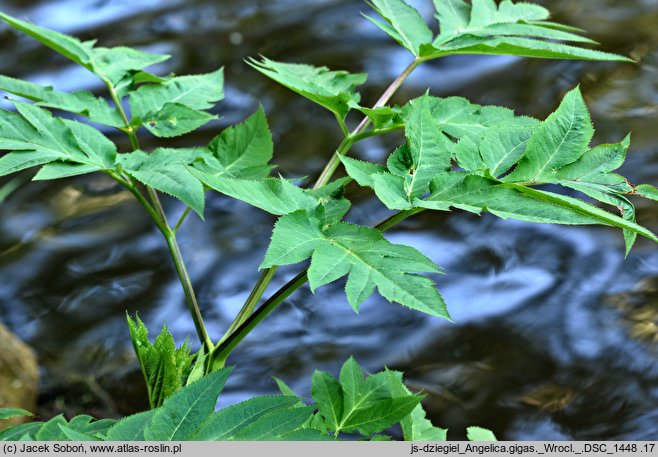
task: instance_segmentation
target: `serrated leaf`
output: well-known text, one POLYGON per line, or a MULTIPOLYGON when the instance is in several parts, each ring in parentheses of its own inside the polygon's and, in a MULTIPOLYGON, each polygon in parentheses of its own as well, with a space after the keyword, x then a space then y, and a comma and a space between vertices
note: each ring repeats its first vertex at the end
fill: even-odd
POLYGON ((319 204, 318 200, 283 178, 271 178, 258 180, 238 179, 221 176, 214 176, 190 167, 189 172, 207 186, 221 193, 242 201, 275 215, 283 215, 306 209, 311 210, 319 204))
POLYGON ((339 157, 344 166, 347 173, 360 185, 364 187, 374 187, 373 176, 374 175, 386 172, 386 168, 380 165, 355 159, 342 155, 339 157))
POLYGON ((54 162, 44 165, 34 177, 33 181, 46 180, 51 180, 77 176, 98 171, 98 167, 92 165, 63 162, 54 162))
POLYGON ((36 441, 61 441, 66 440, 66 436, 61 429, 60 425, 66 425, 67 423, 66 419, 64 418, 63 413, 47 421, 39 430, 34 436, 36 441))
POLYGON ((402 0, 371 0, 371 5, 375 11, 383 17, 391 27, 382 27, 378 21, 371 20, 413 54, 419 57, 420 50, 420 46, 431 42, 433 37, 432 33, 420 14, 416 9, 402 0))
POLYGON ((313 412, 313 407, 301 407, 303 408, 278 409, 267 413, 237 433, 232 439, 243 441, 268 441, 279 440, 282 436, 290 433, 300 428, 306 422, 313 412))
POLYGON ((630 144, 630 138, 626 137, 621 143, 613 144, 602 144, 584 153, 578 160, 563 167, 557 170, 554 175, 554 179, 563 180, 586 180, 590 177, 611 172, 619 168, 623 163, 626 157, 626 153, 630 144))
POLYGON ((0 441, 14 441, 19 440, 26 436, 34 436, 42 427, 45 423, 38 421, 30 422, 13 426, 0 430, 0 441))
POLYGON ((349 210, 351 206, 351 202, 344 197, 345 191, 345 186, 353 180, 349 177, 344 177, 335 180, 317 189, 304 189, 307 194, 317 199, 323 210, 322 218, 325 225, 331 225, 342 220, 345 215, 349 210))
POLYGON ((157 112, 167 103, 175 103, 184 105, 195 110, 205 110, 213 107, 215 102, 220 101, 224 96, 223 86, 224 82, 223 68, 211 73, 196 75, 176 76, 158 84, 147 84, 140 87, 130 95, 131 115, 146 119, 150 118, 148 113, 157 112))
POLYGON ((522 56, 526 57, 630 61, 624 57, 556 42, 561 41, 583 43, 594 43, 593 41, 574 32, 582 32, 576 28, 545 21, 549 16, 549 11, 540 6, 526 3, 514 3, 508 0, 502 2, 497 6, 494 0, 473 0, 471 5, 461 0, 434 0, 436 16, 440 23, 440 32, 431 45, 425 44, 420 46, 420 56, 427 60, 452 54, 498 54, 522 56))
POLYGON ((452 153, 452 144, 443 134, 433 117, 430 108, 430 98, 426 96, 414 100, 405 114, 405 129, 410 159, 410 165, 403 176, 405 180, 404 187, 406 195, 409 200, 419 197, 427 191, 430 182, 435 175, 450 168, 452 153))
POLYGON ((169 56, 154 54, 125 47, 106 48, 100 47, 94 48, 95 41, 82 42, 76 38, 38 26, 29 22, 23 21, 0 12, 0 18, 6 22, 12 27, 23 32, 50 48, 86 68, 113 85, 116 85, 127 75, 169 58, 169 56))
POLYGON ((565 96, 558 109, 547 118, 533 133, 528 142, 525 155, 517 167, 505 180, 516 181, 550 180, 557 170, 580 159, 587 150, 594 132, 590 116, 579 88, 575 88, 565 96))
POLYGON ((16 417, 25 417, 34 416, 31 412, 18 408, 0 408, 0 420, 8 419, 16 417))
POLYGON ((217 117, 211 114, 191 108, 185 105, 178 103, 166 103, 158 110, 147 113, 141 120, 143 124, 153 135, 163 138, 170 138, 186 134, 199 128, 217 117))
POLYGON ((436 17, 440 24, 440 32, 439 36, 453 36, 460 33, 467 28, 470 21, 470 14, 471 10, 470 6, 462 0, 433 0, 436 11, 436 17))
POLYGON ((357 103, 349 103, 350 108, 356 109, 364 114, 372 121, 375 128, 377 129, 390 128, 394 128, 394 126, 403 126, 403 122, 400 116, 400 112, 399 107, 381 106, 374 108, 368 108, 359 106, 357 103))
POLYGON ((201 149, 178 150, 159 148, 149 154, 139 150, 129 154, 120 154, 117 159, 126 172, 144 184, 179 199, 192 208, 203 218, 205 199, 203 186, 199 179, 191 173, 190 169, 186 166, 203 157, 206 152, 201 149))
POLYGON ((498 177, 509 171, 524 155, 530 138, 534 130, 534 126, 503 125, 488 129, 480 142, 478 149, 481 157, 491 176, 498 177))
POLYGON ((324 434, 318 430, 306 429, 302 428, 291 432, 280 435, 275 439, 278 441, 335 441, 338 439, 332 436, 324 434))
POLYGON ((26 21, 19 20, 4 13, 0 12, 0 18, 12 27, 35 39, 59 53, 79 64, 89 69, 91 68, 91 59, 93 43, 87 42, 82 42, 75 38, 47 29, 41 27, 26 21))
POLYGON ((502 186, 493 181, 483 177, 457 173, 448 173, 435 177, 432 183, 430 195, 423 200, 418 200, 414 202, 416 206, 443 211, 453 207, 476 213, 487 211, 504 219, 509 218, 541 223, 566 224, 594 224, 598 222, 593 216, 577 212, 528 197, 518 190, 502 186))
POLYGON ((179 441, 192 439, 201 426, 213 412, 219 395, 232 370, 231 368, 225 368, 208 374, 196 382, 177 392, 166 400, 161 408, 156 411, 151 422, 146 426, 144 434, 146 441, 179 441))
POLYGON ((316 370, 313 374, 312 379, 312 396, 315 401, 320 414, 325 418, 326 424, 331 430, 339 430, 343 414, 344 393, 339 382, 326 372, 316 370))
POLYGON ((635 194, 658 202, 658 190, 655 186, 644 184, 640 184, 635 189, 635 194))
MULTIPOLYGON (((436 427, 426 418, 426 413, 423 408, 422 404, 418 404, 409 415, 402 419, 400 423, 405 441, 446 441, 447 435, 447 430, 436 427)), ((411 393, 402 381, 402 373, 392 371, 387 369, 386 371, 389 380, 392 393, 397 396, 410 395, 411 393)))
POLYGON ((472 426, 467 428, 467 436, 469 441, 497 441, 497 439, 492 431, 480 427, 476 427, 472 426))
POLYGON ((262 106, 259 106, 258 110, 242 123, 229 127, 211 141, 208 148, 216 160, 216 164, 200 169, 211 174, 239 178, 260 178, 268 176, 272 167, 267 164, 273 157, 273 145, 272 138, 262 106))
POLYGON ((112 85, 117 86, 125 76, 169 59, 168 55, 155 54, 127 47, 120 46, 111 48, 97 47, 93 49, 92 58, 92 71, 105 80, 109 81, 112 85))
POLYGON ((144 431, 146 426, 152 419, 156 411, 155 409, 151 409, 151 410, 128 416, 116 422, 108 431, 106 437, 106 441, 144 441, 144 431))
POLYGON ((340 273, 349 275, 346 290, 348 300, 355 310, 377 288, 382 296, 389 300, 432 315, 448 318, 444 303, 431 280, 416 273, 431 272, 441 272, 432 262, 416 250, 407 246, 390 244, 378 230, 344 223, 338 223, 323 230, 321 221, 312 215, 302 212, 297 212, 280 218, 274 229, 271 242, 260 268, 297 263, 313 256, 308 273, 310 285, 312 290, 337 279, 340 273))
POLYGON ((260 62, 255 60, 247 61, 251 66, 260 72, 288 88, 333 112, 342 118, 348 111, 350 102, 358 103, 361 97, 355 92, 355 88, 366 81, 367 75, 363 73, 353 74, 343 71, 331 71, 325 67, 316 67, 309 65, 277 62, 263 57, 260 62))
POLYGON ((83 433, 68 426, 64 425, 59 425, 62 432, 66 437, 67 440, 84 442, 85 441, 100 441, 100 439, 85 433, 83 433))
POLYGON ((532 197, 570 210, 575 214, 580 214, 597 221, 594 223, 609 225, 628 230, 636 233, 652 240, 658 242, 658 237, 649 230, 633 222, 627 220, 577 199, 570 197, 519 185, 514 183, 504 183, 503 186, 509 187, 515 189, 532 197))
POLYGON ((556 42, 517 37, 501 38, 481 38, 468 35, 458 37, 440 46, 440 49, 428 46, 421 46, 421 56, 425 59, 432 59, 457 54, 508 55, 524 57, 551 59, 633 62, 633 60, 616 54, 583 48, 556 42))
POLYGON ((372 176, 373 188, 377 196, 380 200, 387 208, 397 210, 405 210, 413 208, 413 204, 409 201, 409 197, 405 191, 405 178, 388 173, 381 173, 372 176))
POLYGON ((158 407, 182 387, 185 375, 191 364, 191 359, 188 346, 184 345, 177 350, 173 338, 165 325, 161 332, 156 338, 152 345, 148 338, 148 330, 138 316, 134 322, 128 315, 127 317, 132 343, 143 374, 146 382, 149 399, 152 408, 158 407))
POLYGON ((60 92, 51 87, 44 87, 34 83, 0 75, 0 89, 19 96, 38 102, 39 106, 47 107, 86 116, 92 122, 118 128, 126 127, 118 112, 114 109, 104 100, 87 91, 77 91, 70 93, 60 92))
POLYGON ((201 426, 198 431, 194 436, 194 440, 201 441, 222 441, 234 439, 236 435, 265 415, 273 411, 288 409, 298 403, 299 399, 297 397, 285 396, 263 396, 252 398, 243 402, 228 407, 219 411, 208 418, 201 426))
POLYGON ((19 113, 11 113, 0 109, 0 149, 14 150, 0 159, 0 176, 34 166, 60 160, 92 166, 99 170, 114 168, 113 157, 116 152, 114 144, 98 131, 82 124, 53 117, 49 112, 36 106, 20 102, 14 102, 19 113))
POLYGON ((407 396, 378 400, 371 403, 369 407, 357 410, 342 424, 344 431, 357 430, 365 435, 381 431, 393 425, 409 414, 420 402, 420 398, 413 396, 407 396))

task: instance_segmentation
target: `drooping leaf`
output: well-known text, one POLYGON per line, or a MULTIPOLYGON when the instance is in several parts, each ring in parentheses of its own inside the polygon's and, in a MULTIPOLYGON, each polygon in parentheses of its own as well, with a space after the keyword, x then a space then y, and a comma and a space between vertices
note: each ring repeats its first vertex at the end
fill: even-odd
POLYGON ((318 200, 283 178, 269 178, 257 180, 237 179, 219 175, 212 175, 190 167, 189 172, 207 186, 221 193, 242 201, 275 215, 284 215, 303 209, 311 210, 319 204, 318 200))
POLYGON ((21 417, 21 416, 25 417, 34 416, 31 412, 18 408, 0 408, 0 420, 13 418, 16 417, 21 417))
POLYGON ((114 158, 116 151, 114 144, 97 130, 74 121, 64 120, 54 117, 45 110, 36 106, 20 102, 15 102, 17 113, 0 110, 0 149, 15 151, 0 157, 0 176, 35 166, 45 164, 59 160, 70 163, 84 165, 96 171, 114 168, 114 158))
POLYGON ((91 69, 92 52, 93 42, 82 42, 77 39, 36 25, 13 17, 5 13, 0 12, 0 19, 4 20, 7 24, 16 29, 37 40, 60 54, 89 69, 91 69))
POLYGON ((219 395, 232 369, 225 368, 208 374, 196 382, 169 397, 158 410, 154 413, 152 421, 146 426, 144 434, 146 441, 174 441, 191 440, 203 424, 213 412, 219 395))
POLYGON ((161 83, 143 85, 130 95, 131 115, 144 119, 149 119, 153 117, 152 113, 156 113, 167 103, 174 103, 183 105, 194 110, 205 110, 210 108, 224 97, 223 85, 224 81, 223 68, 214 72, 200 75, 193 75, 179 76, 168 79, 161 83))
POLYGON ((381 295, 389 300, 435 316, 448 318, 444 302, 430 279, 418 274, 425 272, 436 273, 441 271, 431 261, 413 248, 388 242, 378 230, 344 223, 338 223, 327 228, 322 228, 322 222, 315 216, 302 212, 296 212, 279 219, 274 229, 271 242, 260 268, 298 263, 312 256, 308 276, 312 290, 348 275, 346 290, 348 300, 355 309, 377 289, 381 295))
POLYGON ((325 67, 316 67, 309 65, 277 62, 263 57, 261 61, 251 60, 247 61, 253 68, 288 88, 333 112, 342 118, 348 111, 350 102, 358 103, 360 99, 359 94, 355 92, 355 88, 366 81, 367 75, 363 73, 353 74, 343 71, 331 71, 325 67))
POLYGON ((369 19, 388 34, 400 44, 416 56, 420 56, 420 46, 432 42, 433 36, 432 32, 427 25, 418 11, 413 7, 402 0, 371 0, 371 5, 376 12, 386 20, 386 24, 370 18, 369 19))
POLYGON ((118 112, 114 109, 104 100, 87 91, 77 91, 70 93, 57 91, 51 87, 44 87, 34 83, 0 75, 0 89, 15 95, 37 102, 41 106, 87 116, 91 122, 118 128, 126 127, 118 112))
POLYGON ((38 26, 29 22, 21 20, 0 12, 0 18, 12 27, 19 30, 57 52, 88 69, 112 85, 116 85, 127 75, 169 58, 169 56, 150 53, 126 47, 105 48, 101 47, 94 47, 95 41, 82 42, 76 38, 38 26))
POLYGON ((633 222, 627 220, 582 201, 574 198, 519 185, 514 183, 504 183, 503 186, 511 187, 536 199, 572 210, 574 214, 581 214, 589 218, 596 219, 596 223, 608 225, 631 231, 657 242, 658 242, 658 237, 649 230, 633 222))
POLYGON ((193 438, 198 441, 224 441, 233 439, 244 429, 255 422, 262 417, 271 412, 279 410, 287 410, 293 406, 299 401, 297 397, 285 396, 262 396, 252 398, 243 402, 225 408, 210 416, 201 426, 193 438))
POLYGON ((546 119, 533 133, 528 142, 524 157, 516 168, 505 180, 514 181, 521 181, 550 180, 557 170, 580 159, 585 153, 592 138, 594 131, 589 113, 582 97, 581 91, 577 87, 566 95, 557 110, 546 119))
POLYGON ((509 0, 504 0, 498 6, 494 0, 473 0, 471 4, 460 0, 434 0, 436 14, 440 27, 440 33, 431 44, 420 45, 420 56, 426 59, 436 58, 452 54, 499 54, 543 58, 550 58, 630 61, 625 57, 565 44, 558 41, 590 44, 595 42, 576 33, 579 29, 545 21, 551 13, 541 6, 527 3, 514 3, 509 0))
POLYGON ((109 441, 144 441, 144 431, 147 424, 151 421, 156 410, 152 408, 151 410, 125 417, 114 424, 107 433, 106 439, 109 441))

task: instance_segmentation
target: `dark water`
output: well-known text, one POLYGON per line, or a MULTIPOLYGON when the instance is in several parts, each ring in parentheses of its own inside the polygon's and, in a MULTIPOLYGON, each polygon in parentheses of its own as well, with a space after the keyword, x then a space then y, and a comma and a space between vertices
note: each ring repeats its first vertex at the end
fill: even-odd
MULTIPOLYGON (((420 215, 390 232, 390 240, 418 247, 449 272, 437 281, 457 324, 441 322, 373 297, 356 316, 344 299, 340 283, 324 287, 314 295, 301 289, 243 342, 230 361, 238 366, 222 398, 223 405, 276 389, 270 375, 280 376, 299 392, 308 395, 311 372, 317 368, 334 373, 351 353, 372 372, 386 365, 406 371, 410 385, 427 393, 426 406, 436 424, 450 428, 455 439, 466 425, 488 426, 502 439, 651 439, 658 427, 658 248, 642 239, 625 261, 621 234, 611 229, 542 226, 458 213, 420 215)), ((0 319, 38 350, 43 374, 40 414, 89 412, 107 416, 130 413, 145 407, 145 390, 129 345, 124 313, 137 311, 154 330, 166 321, 179 342, 195 333, 164 244, 130 196, 99 176, 58 182, 23 185, 0 206, 0 319)), ((227 98, 217 109, 223 120, 186 141, 202 145, 225 126, 243 119, 262 102, 269 116, 276 143, 275 161, 286 176, 316 176, 341 138, 329 114, 264 78, 244 65, 243 58, 262 54, 275 59, 319 64, 371 74, 362 96, 371 103, 408 62, 410 58, 358 14, 368 7, 359 1, 317 0, 176 1, 70 0, 47 1, 1 0, 0 8, 35 22, 108 45, 130 45, 175 56, 159 68, 162 72, 195 73, 226 66, 227 98)), ((519 113, 545 117, 565 91, 580 83, 592 111, 599 142, 616 141, 632 130, 634 146, 622 171, 632 182, 657 183, 658 175, 658 0, 549 2, 557 20, 588 29, 605 49, 634 57, 639 65, 526 60, 502 57, 453 57, 423 65, 395 98, 401 102, 430 88, 435 95, 462 95, 478 102, 513 106, 519 113)), ((214 195, 209 196, 206 224, 191 216, 181 233, 181 243, 211 334, 219 337, 246 298, 257 274, 274 219, 244 204, 214 195)), ((60 88, 101 90, 94 77, 4 27, 0 31, 0 73, 25 78, 60 88)), ((360 223, 375 223, 389 214, 366 192, 356 192, 350 219, 360 223)), ((395 137, 368 141, 357 146, 356 155, 373 160, 382 159, 400 139, 395 137)), ((658 205, 638 201, 638 222, 658 231, 658 205)), ((284 283, 297 269, 281 269, 270 290, 284 283)), ((166 201, 167 211, 175 216, 183 210, 178 202, 166 201)), ((431 1, 414 2, 429 16, 431 1)))

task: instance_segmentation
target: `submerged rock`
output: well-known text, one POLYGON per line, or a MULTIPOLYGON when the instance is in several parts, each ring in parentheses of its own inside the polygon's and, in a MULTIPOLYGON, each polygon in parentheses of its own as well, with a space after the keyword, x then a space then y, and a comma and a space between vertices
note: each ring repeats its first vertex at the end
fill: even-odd
MULTIPOLYGON (((32 349, 20 340, 2 324, 0 323, 0 369, 0 408, 11 407, 20 408, 30 411, 35 411, 38 388, 38 367, 35 353, 32 349)), ((27 418, 16 418, 0 421, 0 429, 23 422, 27 421, 27 418)))

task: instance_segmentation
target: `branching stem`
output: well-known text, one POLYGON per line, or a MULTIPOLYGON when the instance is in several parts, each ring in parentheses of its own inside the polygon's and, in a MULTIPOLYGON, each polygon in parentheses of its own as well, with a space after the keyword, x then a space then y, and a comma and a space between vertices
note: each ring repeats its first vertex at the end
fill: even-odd
MULTIPOLYGON (((156 191, 149 186, 145 186, 151 202, 149 203, 137 186, 137 183, 133 180, 128 181, 117 174, 110 175, 127 188, 144 208, 156 226, 162 233, 166 241, 177 273, 184 292, 187 306, 193 319, 199 340, 205 347, 207 351, 212 350, 214 346, 205 326, 191 281, 184 262, 176 237, 176 232, 182 223, 184 216, 173 230, 170 226, 166 214, 156 191)), ((133 150, 141 149, 134 128, 130 122, 114 87, 110 81, 104 80, 117 110, 126 126, 124 130, 128 136, 133 150)))
MULTIPOLYGON (((335 116, 344 134, 344 138, 329 161, 324 168, 311 189, 317 189, 327 184, 340 164, 340 156, 346 154, 355 142, 368 137, 399 129, 400 127, 396 126, 386 129, 374 129, 366 131, 371 121, 366 116, 350 134, 344 121, 339 115, 335 116)), ((267 287, 273 278, 278 267, 270 267, 261 274, 248 298, 221 341, 226 341, 228 337, 246 322, 256 307, 267 287)), ((386 89, 374 105, 373 109, 386 105, 391 98, 413 71, 420 64, 420 60, 414 59, 404 70, 386 89)))

